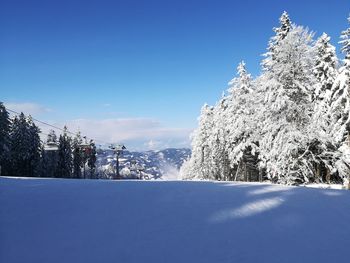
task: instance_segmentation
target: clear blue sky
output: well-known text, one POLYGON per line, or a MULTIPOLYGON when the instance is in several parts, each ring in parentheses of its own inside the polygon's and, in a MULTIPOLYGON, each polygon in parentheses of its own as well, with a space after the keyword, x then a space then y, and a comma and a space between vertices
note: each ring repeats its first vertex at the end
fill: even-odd
POLYGON ((148 118, 156 120, 162 128, 191 129, 195 127, 200 108, 205 101, 212 104, 219 98, 227 83, 234 76, 236 66, 240 60, 245 59, 249 70, 255 75, 259 74, 261 55, 265 51, 269 37, 273 35, 272 28, 278 25, 278 18, 284 10, 288 12, 293 22, 308 27, 319 35, 324 31, 328 33, 336 47, 340 31, 348 26, 346 19, 350 11, 350 4, 348 0, 295 0, 195 1, 191 0, 183 1, 102 1, 63 1, 34 1, 0 0, 0 100, 11 103, 33 103, 51 110, 46 112, 37 112, 38 116, 51 121, 60 121, 77 119, 138 118, 148 118))

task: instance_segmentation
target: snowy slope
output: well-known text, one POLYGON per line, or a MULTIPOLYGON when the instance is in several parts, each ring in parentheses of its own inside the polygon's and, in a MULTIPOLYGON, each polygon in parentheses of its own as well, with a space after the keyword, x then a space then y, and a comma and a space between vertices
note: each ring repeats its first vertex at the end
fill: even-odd
POLYGON ((131 262, 173 263, 186 262, 277 262, 349 262, 350 230, 350 191, 279 186, 264 184, 197 182, 73 180, 65 179, 20 179, 0 178, 0 262, 12 263, 17 262, 35 263, 42 262, 48 263, 131 262))

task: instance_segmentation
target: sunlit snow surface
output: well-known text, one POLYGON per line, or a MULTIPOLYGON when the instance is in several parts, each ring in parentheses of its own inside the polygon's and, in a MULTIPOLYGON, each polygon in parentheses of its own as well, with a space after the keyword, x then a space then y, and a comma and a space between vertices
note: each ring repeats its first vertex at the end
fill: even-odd
POLYGON ((166 263, 192 262, 277 262, 349 262, 350 232, 350 190, 314 189, 302 187, 288 187, 265 184, 164 181, 123 181, 32 179, 0 178, 0 262, 52 263, 65 262, 79 263, 100 262, 153 262, 166 263))

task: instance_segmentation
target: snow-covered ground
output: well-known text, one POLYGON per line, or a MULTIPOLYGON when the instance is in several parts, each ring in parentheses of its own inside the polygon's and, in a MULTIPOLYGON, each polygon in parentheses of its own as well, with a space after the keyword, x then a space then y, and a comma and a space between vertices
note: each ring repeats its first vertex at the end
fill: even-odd
POLYGON ((36 263, 72 262, 76 263, 143 262, 175 263, 184 262, 208 262, 212 263, 227 262, 294 262, 349 262, 350 234, 350 190, 316 189, 301 187, 289 187, 264 184, 164 181, 127 181, 31 179, 0 178, 0 262, 9 263, 17 262, 36 263))

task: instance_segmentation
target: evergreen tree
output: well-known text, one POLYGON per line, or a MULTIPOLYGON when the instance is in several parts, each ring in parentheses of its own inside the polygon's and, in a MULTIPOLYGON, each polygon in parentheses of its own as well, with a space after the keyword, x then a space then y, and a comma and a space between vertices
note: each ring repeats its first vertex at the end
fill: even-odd
POLYGON ((22 112, 20 115, 15 117, 12 124, 10 138, 11 165, 11 174, 14 176, 21 177, 30 176, 32 171, 31 170, 31 162, 32 162, 31 158, 30 145, 30 139, 29 132, 30 128, 25 116, 22 112))
POLYGON ((96 147, 95 143, 91 140, 90 141, 90 150, 88 154, 88 166, 90 169, 90 178, 92 179, 96 178, 96 157, 97 153, 96 151, 96 147))
MULTIPOLYGON (((332 118, 331 128, 332 126, 331 135, 335 137, 336 142, 340 144, 346 141, 350 141, 349 130, 350 132, 350 113, 349 115, 350 107, 350 28, 342 32, 341 37, 342 51, 345 55, 343 66, 339 70, 339 74, 335 80, 332 89, 332 93, 330 115, 332 118)), ((350 16, 348 19, 350 23, 350 16)))
POLYGON ((316 127, 320 128, 323 132, 328 132, 330 123, 329 108, 332 92, 331 94, 331 89, 337 75, 337 58, 335 50, 335 47, 330 44, 330 38, 327 34, 323 33, 321 37, 318 40, 315 45, 315 66, 313 72, 316 77, 318 82, 315 86, 314 95, 315 110, 313 122, 314 122, 316 127))
POLYGON ((305 162, 301 156, 305 151, 308 144, 312 139, 307 131, 313 109, 311 102, 312 89, 315 82, 312 72, 313 64, 311 48, 312 34, 303 28, 298 26, 293 26, 287 35, 274 50, 275 54, 275 59, 270 65, 270 70, 265 71, 266 82, 264 87, 267 106, 260 117, 265 120, 265 124, 262 128, 263 137, 260 141, 260 158, 266 165, 267 171, 270 178, 288 183, 297 181, 301 182, 308 181, 312 164, 305 162))
POLYGON ((9 166, 10 158, 10 127, 11 123, 9 118, 9 114, 6 109, 2 102, 0 102, 0 175, 10 175, 10 164, 9 166))
POLYGON ((199 120, 199 127, 194 132, 192 136, 192 153, 191 158, 187 161, 182 170, 181 173, 184 178, 194 178, 215 179, 212 172, 212 168, 210 160, 211 156, 210 139, 213 126, 213 108, 205 104, 201 110, 201 114, 199 120))
POLYGON ((328 99, 327 103, 329 103, 330 95, 330 91, 336 77, 338 73, 337 70, 337 66, 338 62, 334 46, 330 42, 330 37, 324 32, 317 41, 315 45, 315 66, 313 71, 319 83, 316 88, 315 93, 316 100, 321 100, 328 99))
POLYGON ((63 134, 60 135, 59 140, 58 158, 57 177, 64 178, 71 178, 72 172, 73 163, 72 154, 71 139, 68 135, 68 130, 66 126, 65 125, 63 134))
POLYGON ((28 176, 32 176, 36 177, 40 176, 40 172, 39 168, 41 155, 41 142, 39 134, 40 134, 40 130, 38 126, 35 125, 31 116, 29 116, 27 121, 28 123, 28 133, 29 139, 28 137, 29 144, 28 149, 30 156, 30 175, 28 176))
POLYGON ((212 134, 209 139, 209 144, 211 148, 211 159, 213 176, 217 180, 226 180, 226 178, 230 176, 230 165, 225 145, 227 144, 227 140, 228 130, 225 125, 225 121, 227 114, 228 103, 226 95, 222 97, 222 98, 213 109, 213 127, 212 134))
MULTIPOLYGON (((342 32, 340 37, 341 39, 341 41, 339 42, 342 46, 341 50, 345 55, 345 65, 347 65, 350 61, 350 26, 349 28, 343 31, 342 32)), ((348 22, 350 23, 350 15, 348 18, 348 22)))
POLYGON ((242 175, 242 179, 248 180, 248 175, 250 171, 255 169, 255 155, 257 158, 257 150, 256 152, 257 145, 253 136, 256 124, 256 120, 254 118, 254 114, 256 109, 252 106, 256 104, 254 94, 255 90, 251 75, 247 72, 244 61, 239 63, 237 70, 237 76, 229 82, 230 87, 229 90, 229 102, 227 116, 225 119, 225 126, 228 130, 226 149, 229 155, 230 164, 234 172, 231 176, 231 180, 239 180, 238 175, 242 175))
POLYGON ((281 16, 279 20, 280 22, 280 26, 272 29, 275 33, 275 36, 272 37, 269 42, 268 47, 268 51, 264 55, 266 58, 263 60, 262 65, 264 70, 271 70, 272 63, 277 59, 276 54, 276 49, 279 45, 282 40, 286 37, 291 29, 292 24, 290 19, 288 13, 284 11, 281 16))
MULTIPOLYGON (((341 155, 340 159, 336 163, 336 168, 339 174, 339 177, 343 180, 345 185, 349 183, 350 165, 350 28, 349 28, 341 33, 341 39, 340 43, 342 46, 341 50, 346 55, 342 66, 339 70, 339 74, 335 80, 332 89, 332 93, 331 104, 329 112, 330 116, 332 116, 330 127, 332 127, 330 134, 335 140, 335 142, 339 148, 341 155)), ((350 16, 348 20, 350 24, 350 16)))
POLYGON ((81 133, 79 131, 73 140, 73 145, 72 143, 73 149, 73 177, 76 178, 82 178, 82 172, 81 170, 84 164, 84 154, 81 149, 81 145, 83 141, 81 137, 81 133))
POLYGON ((244 61, 241 61, 238 66, 237 69, 237 73, 238 77, 233 78, 228 84, 229 84, 229 93, 233 94, 238 92, 236 91, 237 89, 240 94, 244 94, 249 93, 253 91, 252 84, 252 79, 251 74, 248 73, 246 69, 246 65, 244 61))

